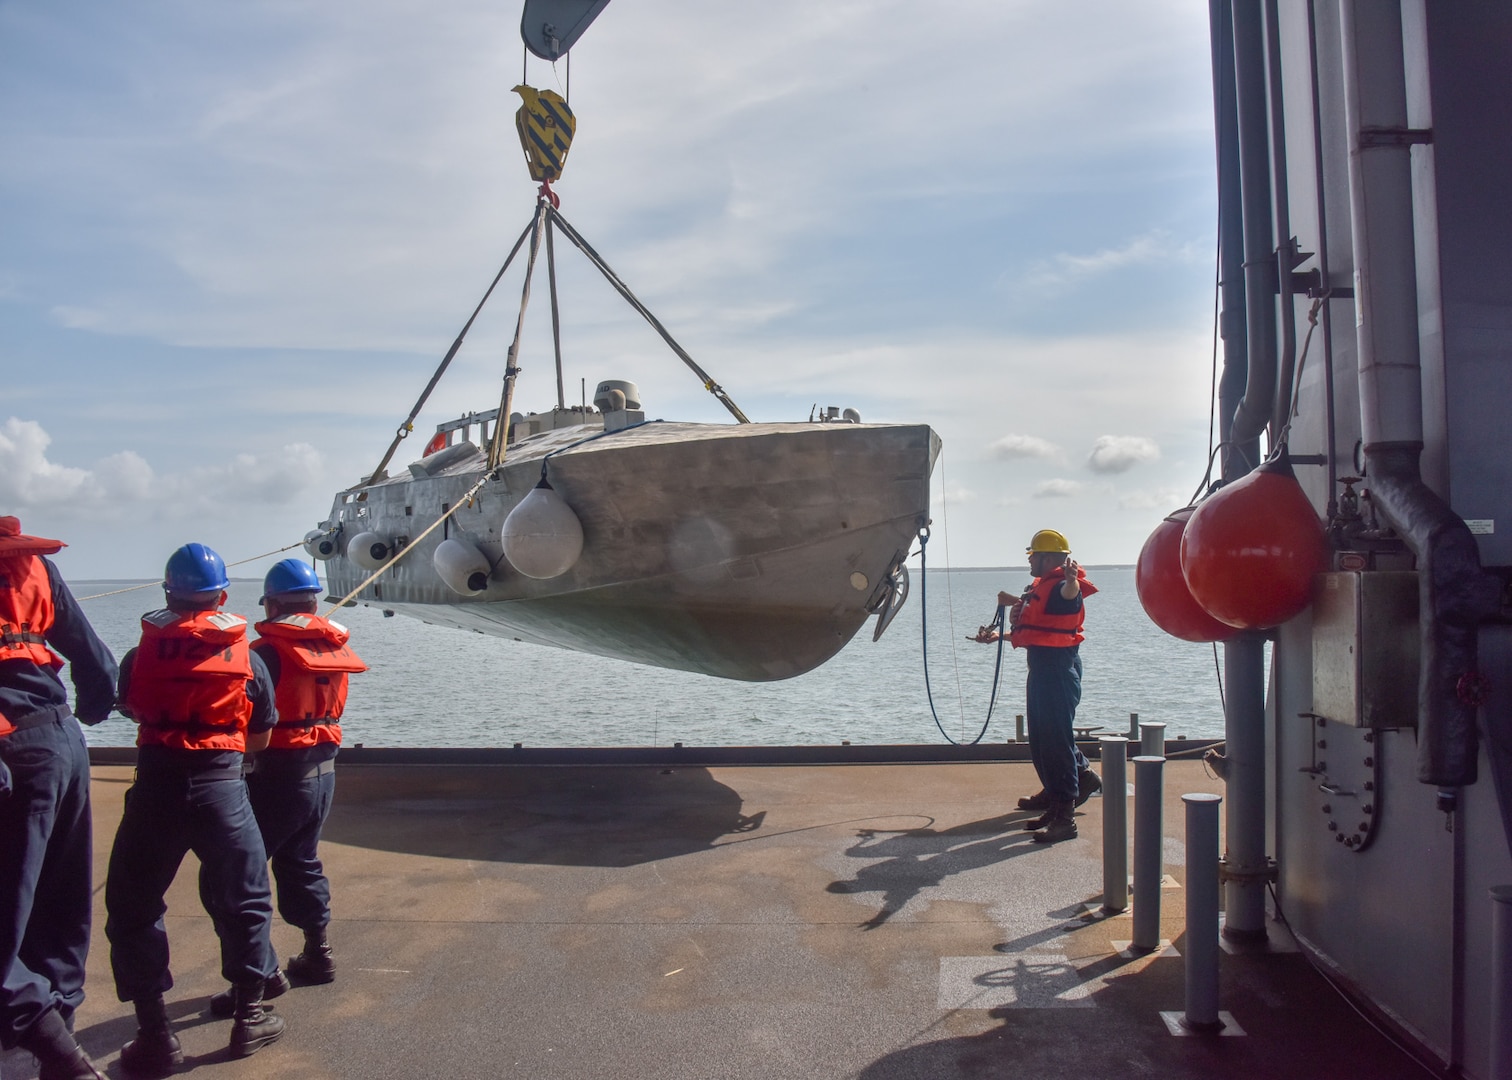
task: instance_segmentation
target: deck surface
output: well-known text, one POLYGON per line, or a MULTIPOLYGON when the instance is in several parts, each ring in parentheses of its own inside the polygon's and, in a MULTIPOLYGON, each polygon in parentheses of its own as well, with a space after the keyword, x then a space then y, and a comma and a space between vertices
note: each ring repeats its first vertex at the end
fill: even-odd
MULTIPOLYGON (((1180 793, 1223 790, 1196 762, 1171 762, 1167 772, 1162 933, 1174 950, 1131 959, 1114 946, 1132 937, 1131 916, 1101 917, 1101 798, 1082 807, 1080 839, 1048 847, 1032 843, 1013 800, 1037 787, 1028 763, 697 768, 343 765, 322 851, 333 883, 338 981, 295 989, 276 1003, 289 1025, 283 1040, 240 1062, 224 1057, 230 1023, 208 1015, 207 996, 221 989, 214 933, 196 898, 191 855, 169 895, 175 985, 168 1004, 188 1059, 181 1073, 238 1080, 312 1077, 751 1078, 921 1078, 1277 1077, 1292 1080, 1420 1078, 1425 1073, 1359 1018, 1277 931, 1273 949, 1222 956, 1221 1006, 1245 1032, 1239 1037, 1172 1037, 1160 1012, 1183 1009, 1184 844, 1180 793)), ((130 1008, 115 1001, 103 931, 103 873, 131 769, 94 768, 96 931, 79 1039, 111 1077, 120 1077, 119 1048, 135 1031, 130 1008)), ((0 1057, 4 1080, 36 1076, 29 1055, 0 1057)), ((282 957, 299 950, 300 934, 279 921, 273 935, 282 957)))

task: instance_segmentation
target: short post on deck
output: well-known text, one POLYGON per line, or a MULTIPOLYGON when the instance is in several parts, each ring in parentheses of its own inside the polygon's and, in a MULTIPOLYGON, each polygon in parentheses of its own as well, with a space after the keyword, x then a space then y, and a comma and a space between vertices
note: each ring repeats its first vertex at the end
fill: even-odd
POLYGON ((1136 951, 1149 952, 1158 949, 1160 944, 1160 906, 1163 863, 1163 756, 1141 755, 1135 757, 1135 809, 1132 948, 1136 951))
POLYGON ((1129 900, 1128 873, 1127 773, 1126 768, 1128 740, 1121 736, 1101 736, 1099 740, 1102 775, 1103 843, 1103 910, 1108 913, 1118 913, 1127 909, 1129 900))
POLYGON ((1166 724, 1162 722, 1140 722, 1140 732, 1141 754, 1144 756, 1165 757, 1165 734, 1166 724))
POLYGON ((1186 857, 1185 1013, 1180 1023, 1189 1030, 1214 1033, 1223 1027, 1218 1008, 1219 986, 1219 907, 1220 889, 1219 866, 1219 808, 1223 797, 1208 793, 1191 793, 1181 796, 1185 805, 1186 857))

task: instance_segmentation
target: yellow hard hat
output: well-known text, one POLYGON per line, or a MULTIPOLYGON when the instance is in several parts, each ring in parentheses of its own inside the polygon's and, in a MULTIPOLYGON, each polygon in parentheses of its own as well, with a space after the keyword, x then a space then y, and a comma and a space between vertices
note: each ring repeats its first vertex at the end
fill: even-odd
POLYGON ((1067 540, 1063 534, 1055 530, 1045 529, 1035 533, 1027 549, 1027 553, 1069 553, 1071 549, 1067 540))

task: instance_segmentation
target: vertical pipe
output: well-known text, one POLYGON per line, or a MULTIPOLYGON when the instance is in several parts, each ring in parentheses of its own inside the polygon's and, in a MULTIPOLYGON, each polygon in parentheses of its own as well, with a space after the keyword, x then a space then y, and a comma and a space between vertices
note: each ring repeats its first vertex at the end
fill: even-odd
POLYGON ((1385 523, 1397 531, 1416 556, 1419 585, 1420 670, 1417 752, 1418 780, 1442 788, 1458 788, 1476 781, 1479 755, 1476 707, 1462 689, 1466 677, 1478 677, 1478 624, 1498 612, 1501 580, 1482 571, 1477 539, 1451 507, 1422 481, 1419 463, 1424 435, 1411 155, 1411 141, 1428 137, 1408 130, 1401 5, 1340 0, 1356 308, 1356 333, 1362 436, 1371 503, 1385 523))
MULTIPOLYGON (((1225 459, 1224 480, 1234 481, 1258 464, 1260 435, 1271 416, 1272 399, 1261 400, 1262 386, 1275 395, 1277 265, 1273 255, 1269 148, 1269 105, 1266 92, 1267 62, 1261 0, 1232 0, 1235 124, 1240 177, 1248 380, 1244 397, 1232 414, 1229 435, 1234 453, 1225 459)), ((1225 835, 1230 867, 1239 876, 1229 880, 1224 936, 1249 940, 1264 940, 1265 801, 1263 637, 1248 633, 1224 645, 1228 811, 1225 835)))
POLYGON ((1245 323, 1244 240, 1234 59, 1233 22, 1231 0, 1210 0, 1210 25, 1213 75, 1219 218, 1219 282, 1221 302, 1220 335, 1223 342, 1224 364, 1218 388, 1218 421, 1221 452, 1221 474, 1226 478, 1235 478, 1254 465, 1253 454, 1247 466, 1239 467, 1243 450, 1231 444, 1233 421, 1248 380, 1248 344, 1245 323))
POLYGON ((1015 741, 1021 743, 1025 742, 1025 726, 1023 714, 1016 714, 1015 719, 1015 741))
POLYGON ((1276 395, 1277 358, 1276 295, 1278 285, 1273 234, 1269 106, 1267 90, 1267 66, 1262 0, 1233 0, 1233 59, 1243 228, 1243 263, 1248 371, 1244 394, 1233 417, 1233 441, 1241 444, 1257 438, 1269 424, 1276 395))
POLYGON ((1129 727, 1127 737, 1127 741, 1136 743, 1140 742, 1139 713, 1129 713, 1129 727))
POLYGON ((1164 735, 1166 724, 1162 722, 1141 722, 1140 727, 1140 753, 1145 756, 1152 757, 1165 757, 1165 739, 1164 735))
POLYGON ((1492 888, 1490 892, 1493 903, 1491 944, 1492 957, 1490 1077, 1494 1080, 1512 1080, 1512 886, 1505 885, 1492 888))
POLYGON ((1285 114, 1282 75, 1279 17, 1277 0, 1265 0, 1264 25, 1271 142, 1270 154, 1274 234, 1272 247, 1276 264, 1280 324, 1279 341, 1280 353, 1271 423, 1272 438, 1277 440, 1290 422, 1296 358, 1296 327, 1291 272, 1296 263, 1296 247, 1291 234, 1286 156, 1285 114))
MULTIPOLYGON (((1308 28, 1315 184, 1315 196, 1317 219, 1317 260, 1321 283, 1325 290, 1333 289, 1328 247, 1328 225, 1319 69, 1316 0, 1308 0, 1308 28)), ((1332 523, 1337 513, 1337 449, 1333 339, 1331 316, 1333 300, 1328 298, 1322 308, 1322 343, 1323 347, 1328 497, 1325 516, 1332 523)))
POLYGON ((1136 776, 1133 893, 1133 930, 1132 949, 1149 953, 1158 948, 1160 940, 1160 898, 1163 863, 1163 775, 1164 756, 1139 755, 1134 760, 1136 776))
POLYGON ((1219 981, 1219 808, 1222 796, 1206 793, 1192 793, 1181 796, 1185 805, 1186 857, 1185 1013, 1182 1022, 1185 1027, 1198 1031, 1214 1031, 1222 1026, 1218 1013, 1219 981))
POLYGON ((1127 773, 1126 768, 1128 740, 1120 736, 1104 736, 1099 739, 1102 774, 1103 846, 1103 911, 1110 913, 1122 912, 1128 908, 1128 871, 1127 773))
POLYGON ((1265 688, 1264 641, 1260 634, 1247 634, 1225 645, 1224 657, 1226 700, 1226 787, 1229 797, 1227 819, 1225 825, 1228 875, 1223 936, 1236 941, 1263 941, 1266 937, 1264 900, 1268 869, 1265 842, 1265 688))

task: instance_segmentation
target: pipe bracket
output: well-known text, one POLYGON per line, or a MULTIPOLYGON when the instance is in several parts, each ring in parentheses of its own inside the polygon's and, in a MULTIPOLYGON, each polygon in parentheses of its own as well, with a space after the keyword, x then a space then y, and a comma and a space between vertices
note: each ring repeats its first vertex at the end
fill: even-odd
POLYGON ((1368 127, 1360 130, 1358 134, 1358 146, 1359 150, 1406 147, 1431 144, 1433 140, 1432 129, 1377 127, 1368 127))
POLYGON ((1232 866, 1226 857, 1219 859, 1219 871, 1220 881, 1224 883, 1232 882, 1243 885, 1264 885, 1278 881, 1278 869, 1275 859, 1266 858, 1266 865, 1259 869, 1239 869, 1232 866))

